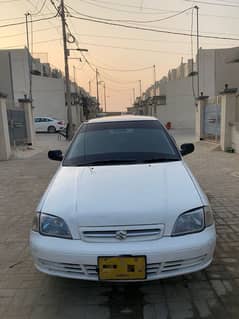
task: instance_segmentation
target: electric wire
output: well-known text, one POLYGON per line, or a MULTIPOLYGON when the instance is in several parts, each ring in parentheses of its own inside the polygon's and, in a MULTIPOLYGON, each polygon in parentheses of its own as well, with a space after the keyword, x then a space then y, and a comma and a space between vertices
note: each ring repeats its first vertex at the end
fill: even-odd
POLYGON ((193 8, 191 7, 174 14, 167 17, 165 17, 160 19, 140 21, 139 20, 121 19, 113 19, 96 17, 89 15, 81 13, 75 9, 68 5, 66 6, 76 13, 82 16, 87 17, 92 19, 96 19, 106 21, 119 22, 136 23, 149 23, 158 22, 174 18, 187 12, 193 8))
MULTIPOLYGON (((184 32, 176 32, 167 30, 163 30, 152 28, 141 27, 129 25, 122 24, 118 23, 114 23, 105 21, 102 21, 94 19, 79 17, 75 16, 71 14, 70 17, 81 20, 83 20, 96 23, 108 25, 120 27, 129 29, 133 29, 143 31, 148 31, 152 32, 168 34, 175 35, 185 36, 189 37, 194 36, 192 37, 197 37, 197 35, 184 32)), ((213 39, 222 40, 226 40, 239 41, 239 38, 225 37, 214 36, 206 35, 202 35, 202 34, 198 37, 203 38, 213 39)))
MULTIPOLYGON (((0 39, 4 38, 8 38, 21 36, 25 36, 27 34, 24 32, 20 32, 22 33, 11 34, 13 35, 9 34, 11 35, 6 35, 0 36, 0 39)), ((39 29, 33 30, 33 33, 36 33, 49 30, 52 30, 52 27, 48 27, 48 28, 39 29)))
POLYGON ((167 51, 152 49, 137 48, 131 47, 114 46, 110 45, 98 44, 87 42, 80 42, 85 45, 98 47, 107 48, 118 49, 130 51, 147 52, 157 53, 166 54, 178 55, 179 54, 184 54, 185 56, 189 54, 187 52, 171 51, 167 51))
MULTIPOLYGON (((0 28, 13 27, 11 26, 23 25, 25 24, 25 20, 24 22, 20 22, 12 23, 8 24, 0 25, 0 28)), ((44 18, 40 18, 38 19, 32 20, 33 23, 42 21, 46 21, 51 20, 57 17, 57 15, 53 16, 44 18)))
POLYGON ((44 8, 46 4, 47 0, 44 0, 42 5, 38 11, 31 13, 32 16, 36 16, 40 14, 44 8))
MULTIPOLYGON (((128 13, 133 14, 141 14, 153 15, 157 15, 160 13, 156 13, 156 10, 153 11, 155 12, 148 12, 136 11, 132 11, 116 8, 109 7, 101 4, 97 1, 97 3, 93 3, 89 1, 85 0, 80 0, 81 2, 97 7, 102 8, 113 11, 120 12, 128 13)), ((160 14, 163 14, 165 14, 167 11, 167 13, 171 13, 173 11, 168 10, 166 11, 165 9, 165 12, 160 14)), ((163 10, 159 10, 157 11, 162 11, 163 10)), ((136 7, 137 9, 139 8, 137 7, 136 7)), ((102 0, 101 2, 103 3, 102 0)))
POLYGON ((203 4, 217 6, 227 7, 238 8, 239 6, 239 5, 233 4, 228 4, 218 3, 206 1, 199 1, 195 0, 197 1, 191 0, 185 0, 186 2, 190 2, 203 4))

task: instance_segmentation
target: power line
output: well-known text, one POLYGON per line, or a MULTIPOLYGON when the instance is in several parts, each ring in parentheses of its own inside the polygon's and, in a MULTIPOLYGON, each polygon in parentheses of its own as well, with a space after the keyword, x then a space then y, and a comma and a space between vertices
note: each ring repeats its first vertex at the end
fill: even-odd
MULTIPOLYGON (((19 22, 15 23, 8 24, 2 25, 0 25, 0 28, 10 27, 12 26, 23 25, 26 23, 24 22, 19 22)), ((32 20, 33 24, 35 22, 43 21, 46 21, 51 20, 57 17, 57 15, 53 16, 47 18, 43 18, 32 20)))
MULTIPOLYGON (((98 1, 97 4, 86 0, 79 0, 82 2, 89 4, 93 6, 102 8, 113 11, 128 13, 133 14, 139 14, 156 15, 159 13, 153 12, 142 12, 132 11, 116 8, 118 9, 110 7, 104 5, 98 4, 98 1)), ((166 13, 170 13, 170 11, 169 11, 166 13)))
MULTIPOLYGON (((78 34, 78 33, 76 34, 82 37, 86 37, 101 38, 119 40, 125 40, 136 41, 154 43, 158 41, 158 39, 147 39, 143 38, 125 37, 121 37, 117 36, 117 38, 114 36, 97 35, 91 34, 78 34)), ((188 44, 188 42, 186 41, 180 41, 165 39, 163 39, 163 43, 164 42, 175 44, 188 44)), ((207 43, 214 44, 210 41, 204 40, 203 44, 204 43, 207 43)), ((215 42, 215 45, 219 44, 218 43, 215 42)))
POLYGON ((238 8, 239 6, 239 5, 233 4, 228 4, 218 3, 206 1, 199 1, 195 0, 197 1, 191 0, 185 0, 186 2, 190 2, 203 4, 216 6, 229 7, 238 8))
POLYGON ((74 11, 76 13, 82 16, 95 19, 106 21, 118 22, 122 22, 139 23, 149 23, 158 22, 170 19, 183 14, 188 11, 192 9, 194 7, 191 7, 176 13, 170 16, 166 17, 160 19, 139 21, 127 19, 114 19, 104 18, 96 17, 81 13, 75 9, 67 5, 67 7, 74 11))
MULTIPOLYGON (((179 35, 184 36, 191 37, 191 35, 190 33, 181 32, 177 32, 152 28, 141 27, 128 25, 118 23, 114 23, 105 21, 100 21, 96 19, 84 18, 71 15, 70 14, 71 17, 76 19, 88 21, 102 24, 114 26, 123 27, 123 28, 139 30, 144 31, 149 31, 153 32, 160 33, 175 35, 179 35)), ((220 37, 218 36, 200 35, 200 38, 216 39, 221 40, 228 40, 239 41, 239 38, 220 37)), ((192 36, 195 37, 198 35, 194 34, 192 36)))
MULTIPOLYGON (((156 11, 158 16, 158 14, 162 14, 177 13, 180 11, 174 10, 166 10, 155 8, 143 7, 143 10, 152 10, 155 12, 149 14, 155 14, 156 11)), ((100 3, 104 3, 109 4, 113 6, 127 7, 134 8, 138 9, 138 6, 133 5, 129 5, 117 3, 115 3, 107 1, 103 1, 101 0, 100 3)), ((229 18, 235 19, 239 19, 238 17, 225 16, 221 16, 210 14, 201 14, 200 12, 200 16, 214 17, 218 18, 222 18, 231 19, 229 18)), ((147 14, 147 12, 139 12, 131 11, 128 13, 138 13, 147 14)), ((194 3, 199 1, 197 1, 187 0, 194 3)), ((98 0, 90 0, 98 3, 98 0)), ((114 9, 115 11, 119 11, 118 9, 114 9)), ((82 1, 84 2, 84 0, 79 0, 82 1)), ((95 3, 94 5, 96 5, 95 3)))
POLYGON ((110 45, 98 44, 86 42, 81 42, 82 44, 92 46, 99 47, 103 47, 117 49, 128 50, 133 51, 150 52, 154 53, 171 54, 177 54, 175 55, 182 54, 187 55, 187 53, 185 52, 180 52, 172 51, 174 52, 168 51, 157 50, 151 49, 136 48, 130 47, 114 46, 110 45))
MULTIPOLYGON (((0 36, 0 40, 2 38, 8 38, 22 36, 24 35, 25 37, 26 33, 24 32, 20 33, 18 33, 10 35, 8 35, 0 36)), ((41 32, 43 31, 52 30, 52 27, 47 27, 49 28, 37 29, 32 32, 34 33, 41 32)))
POLYGON ((9 3, 21 1, 22 0, 3 0, 5 1, 0 1, 0 4, 9 3))
MULTIPOLYGON (((130 8, 134 8, 139 9, 139 6, 135 5, 125 4, 114 2, 106 1, 101 0, 100 2, 102 3, 109 4, 115 6, 126 7, 130 8)), ((165 13, 169 13, 170 11, 173 12, 170 10, 166 10, 153 7, 146 7, 144 6, 143 8, 140 8, 142 12, 142 9, 145 10, 150 10, 156 12, 161 12, 163 11, 165 13)), ((98 0, 90 0, 93 2, 97 2, 98 4, 98 0)), ((83 1, 84 3, 84 0, 80 0, 83 1)))
POLYGON ((135 69, 121 69, 107 68, 109 67, 95 65, 97 68, 106 70, 110 71, 123 72, 135 72, 147 70, 152 69, 152 66, 148 67, 146 67, 135 69))
MULTIPOLYGON (((17 20, 21 20, 24 18, 21 16, 17 17, 9 18, 0 19, 0 21, 12 21, 17 20)), ((39 17, 49 16, 49 13, 45 14, 41 14, 39 17)))
POLYGON ((41 7, 40 8, 37 12, 31 13, 32 16, 35 16, 40 14, 44 8, 46 4, 47 0, 44 0, 41 7))
MULTIPOLYGON (((50 43, 53 42, 58 41, 63 39, 59 38, 55 39, 57 38, 53 39, 45 40, 35 42, 34 44, 50 43)), ((8 49, 15 48, 22 48, 23 45, 21 44, 17 45, 11 46, 0 48, 6 50, 8 49)))

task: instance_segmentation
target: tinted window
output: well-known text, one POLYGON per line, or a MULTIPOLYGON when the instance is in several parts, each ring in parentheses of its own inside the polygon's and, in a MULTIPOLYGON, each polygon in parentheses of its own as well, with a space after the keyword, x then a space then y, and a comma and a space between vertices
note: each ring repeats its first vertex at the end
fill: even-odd
POLYGON ((152 160, 158 161, 173 160, 180 160, 180 157, 174 144, 162 126, 158 121, 151 121, 138 121, 99 123, 91 123, 83 125, 83 126, 74 140, 71 147, 66 155, 63 165, 81 165, 100 164, 105 161, 105 164, 113 164, 114 160, 117 165, 122 161, 122 163, 141 163, 152 160))

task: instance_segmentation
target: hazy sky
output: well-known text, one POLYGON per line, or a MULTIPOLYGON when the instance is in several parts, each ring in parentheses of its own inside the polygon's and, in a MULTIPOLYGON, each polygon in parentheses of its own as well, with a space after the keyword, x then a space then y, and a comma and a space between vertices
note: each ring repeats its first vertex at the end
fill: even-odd
MULTIPOLYGON (((182 57, 186 60, 191 57, 190 37, 126 29, 119 27, 90 22, 67 17, 67 21, 70 29, 77 39, 81 48, 86 48, 90 51, 85 54, 93 69, 97 66, 100 74, 100 79, 106 83, 107 99, 108 110, 122 110, 129 106, 132 99, 133 87, 136 91, 136 95, 139 95, 139 80, 141 80, 143 92, 153 82, 153 64, 156 65, 157 80, 167 74, 168 70, 178 65, 182 57), (142 71, 132 72, 122 72, 118 70, 134 70, 141 68, 148 68, 142 71)), ((66 0, 66 4, 83 14, 101 18, 105 18, 117 20, 135 20, 131 25, 154 28, 179 32, 190 32, 191 26, 191 11, 164 21, 148 23, 142 23, 142 21, 155 20, 167 17, 192 6, 193 1, 179 0, 171 0, 165 1, 155 0, 66 0)), ((238 26, 239 22, 239 0, 204 0, 193 2, 200 7, 200 32, 204 34, 239 38, 238 26), (217 6, 212 4, 223 4, 223 6, 217 6), (212 5, 206 4, 200 2, 208 2, 212 5)), ((33 55, 40 55, 44 61, 63 70, 63 50, 60 17, 47 21, 42 21, 33 24, 33 55)), ((24 13, 28 12, 35 13, 41 9, 44 0, 0 0, 0 25, 24 21, 24 13)), ((0 48, 20 48, 26 46, 25 25, 13 26, 15 27, 0 28, 0 48)), ((87 90, 89 90, 89 81, 91 81, 92 96, 96 94, 95 73, 86 63, 81 63, 76 59, 70 59, 70 75, 73 80, 73 66, 76 67, 76 81, 87 90)), ((213 48, 238 46, 239 41, 208 39, 200 39, 200 46, 204 48, 213 48)), ((47 15, 54 15, 56 11, 50 1, 46 0, 46 4, 39 15, 33 15, 33 20, 47 15)), ((71 51, 71 57, 80 57, 79 52, 71 51)), ((100 89, 100 99, 103 95, 103 89, 101 84, 100 89)), ((69 48, 75 48, 75 44, 70 44, 69 48)), ((196 43, 194 39, 194 53, 196 49, 196 43)), ((73 10, 69 9, 72 14, 77 15, 73 10)), ((55 4, 59 6, 59 1, 55 0, 55 4)))

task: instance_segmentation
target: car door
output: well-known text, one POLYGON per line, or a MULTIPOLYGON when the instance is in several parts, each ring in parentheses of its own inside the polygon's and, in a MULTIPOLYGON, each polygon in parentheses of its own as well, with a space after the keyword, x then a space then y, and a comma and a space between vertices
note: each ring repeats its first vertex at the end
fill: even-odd
POLYGON ((46 117, 42 117, 40 120, 40 131, 43 132, 47 132, 48 128, 48 119, 46 117))
POLYGON ((35 131, 38 132, 42 131, 41 130, 41 118, 34 118, 35 131))

